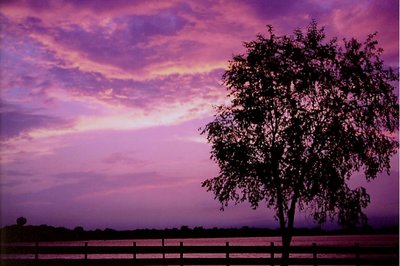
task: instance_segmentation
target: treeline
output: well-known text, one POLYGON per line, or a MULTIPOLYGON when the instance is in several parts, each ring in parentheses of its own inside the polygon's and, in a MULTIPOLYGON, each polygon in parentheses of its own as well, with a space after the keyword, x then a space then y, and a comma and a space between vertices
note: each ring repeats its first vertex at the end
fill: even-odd
MULTIPOLYGON (((118 231, 113 229, 107 228, 103 230, 99 229, 93 230, 84 230, 84 228, 79 226, 71 230, 63 227, 55 227, 47 225, 34 226, 30 225, 26 226, 12 225, 0 229, 0 235, 2 242, 32 242, 55 241, 101 240, 122 239, 150 239, 173 238, 189 238, 220 237, 246 237, 269 236, 280 236, 279 230, 260 228, 252 228, 248 227, 236 228, 209 228, 197 227, 191 228, 187 226, 182 226, 181 228, 163 229, 148 229, 126 230, 118 231)), ((304 228, 295 229, 295 235, 302 235, 306 236, 313 235, 355 234, 398 234, 399 230, 398 227, 375 229, 367 227, 365 228, 356 228, 344 230, 326 231, 316 228, 312 229, 304 228)))

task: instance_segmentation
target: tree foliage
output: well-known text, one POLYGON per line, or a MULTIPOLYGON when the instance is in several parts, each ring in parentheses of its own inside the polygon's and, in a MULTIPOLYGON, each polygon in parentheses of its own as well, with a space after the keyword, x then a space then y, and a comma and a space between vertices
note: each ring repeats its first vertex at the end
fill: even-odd
POLYGON ((355 172, 363 172, 367 180, 375 179, 378 173, 390 170, 390 157, 397 151, 398 143, 394 136, 398 128, 399 114, 397 98, 394 94, 393 82, 399 79, 397 72, 385 67, 381 57, 383 50, 377 47, 376 34, 369 35, 365 42, 361 43, 354 39, 344 40, 341 47, 336 38, 327 40, 324 30, 314 20, 304 32, 298 28, 292 36, 277 36, 269 25, 267 38, 259 33, 256 40, 244 44, 247 50, 245 54, 234 56, 223 76, 223 82, 227 89, 230 103, 217 107, 214 120, 202 129, 212 147, 211 157, 220 167, 219 175, 202 183, 222 204, 222 208, 231 201, 238 202, 248 201, 254 209, 261 203, 273 209, 282 229, 293 229, 295 210, 310 210, 316 222, 321 223, 337 218, 340 224, 353 225, 366 220, 363 210, 371 200, 364 187, 350 188, 347 182, 355 172))
POLYGON ((27 219, 24 217, 20 217, 16 219, 16 221, 17 225, 21 227, 25 225, 27 223, 27 219))

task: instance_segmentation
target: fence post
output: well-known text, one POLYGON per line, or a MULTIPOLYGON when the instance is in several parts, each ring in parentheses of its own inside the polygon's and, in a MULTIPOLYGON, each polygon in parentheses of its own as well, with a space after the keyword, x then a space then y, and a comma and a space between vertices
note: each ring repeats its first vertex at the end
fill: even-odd
POLYGON ((226 261, 227 264, 225 265, 229 266, 229 242, 226 242, 226 259, 227 263, 226 261))
POLYGON ((317 266, 317 254, 316 243, 312 243, 313 251, 313 256, 314 266, 317 266))
POLYGON ((356 265, 359 266, 360 264, 360 255, 359 244, 357 243, 355 243, 355 251, 356 255, 355 253, 356 259, 356 265))
POLYGON ((165 240, 163 236, 162 241, 162 253, 163 265, 165 265, 165 247, 164 249, 165 245, 165 240))
POLYGON ((39 244, 37 241, 35 244, 35 259, 39 259, 39 244))
POLYGON ((136 260, 136 243, 134 240, 133 245, 133 259, 136 260))
POLYGON ((180 242, 180 265, 183 266, 183 242, 180 242))
POLYGON ((274 242, 270 242, 271 252, 271 266, 274 266, 274 261, 275 263, 274 258, 274 242))
POLYGON ((88 252, 87 248, 88 246, 88 242, 85 242, 84 258, 86 261, 88 257, 88 252))

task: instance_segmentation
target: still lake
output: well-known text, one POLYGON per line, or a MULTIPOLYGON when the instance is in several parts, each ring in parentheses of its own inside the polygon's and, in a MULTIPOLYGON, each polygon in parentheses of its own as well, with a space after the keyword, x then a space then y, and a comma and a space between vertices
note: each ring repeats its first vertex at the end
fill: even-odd
MULTIPOLYGON (((310 246, 314 243, 324 246, 353 246, 357 243, 361 246, 399 246, 399 235, 333 235, 331 236, 294 236, 292 242, 292 246, 310 246)), ((281 246, 281 241, 280 237, 241 237, 239 238, 204 238, 170 239, 165 239, 164 245, 169 246, 179 246, 181 241, 186 246, 194 245, 201 246, 210 246, 225 245, 228 241, 230 246, 266 246, 273 242, 275 246, 281 246)), ((132 246, 135 242, 137 246, 162 246, 162 239, 132 239, 130 240, 97 240, 79 241, 57 242, 41 242, 40 246, 84 246, 86 241, 89 246, 132 246)), ((87 257, 92 259, 99 258, 131 258, 133 254, 104 255, 92 254, 87 257)), ((49 255, 41 254, 40 258, 44 259, 59 258, 82 258, 84 255, 49 255)), ((136 258, 158 258, 162 256, 161 254, 138 254, 136 258)), ((207 254, 207 257, 223 257, 225 254, 207 254)), ((202 255, 196 254, 185 254, 185 257, 197 257, 202 255)), ((27 255, 23 256, 19 255, 18 258, 33 258, 33 255, 27 255)), ((166 254, 166 257, 177 257, 177 254, 166 254)), ((256 254, 249 254, 245 256, 252 257, 256 254)), ((260 257, 260 253, 256 256, 260 257)))

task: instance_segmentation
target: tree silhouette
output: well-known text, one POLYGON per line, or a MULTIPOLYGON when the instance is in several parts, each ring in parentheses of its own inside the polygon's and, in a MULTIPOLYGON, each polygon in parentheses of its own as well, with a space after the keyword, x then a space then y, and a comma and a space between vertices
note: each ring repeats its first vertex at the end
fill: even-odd
POLYGON ((24 236, 24 228, 23 226, 27 223, 27 219, 24 217, 20 217, 16 219, 16 222, 18 230, 18 240, 21 241, 23 240, 24 236))
MULTIPOLYGON (((366 217, 362 211, 371 200, 363 187, 352 189, 346 183, 355 171, 363 171, 367 180, 375 179, 378 173, 390 169, 390 157, 397 151, 398 143, 392 133, 397 130, 399 115, 397 100, 392 82, 398 80, 398 75, 390 68, 385 68, 380 57, 383 50, 377 47, 376 34, 369 35, 365 42, 361 43, 354 39, 346 40, 341 48, 336 39, 326 40, 324 29, 318 27, 316 22, 312 21, 305 32, 297 28, 292 36, 275 36, 272 26, 268 26, 269 37, 258 35, 256 40, 243 44, 247 49, 246 54, 234 56, 223 76, 224 84, 227 88, 229 104, 217 106, 215 118, 202 129, 212 147, 211 157, 220 167, 219 175, 203 182, 202 186, 213 192, 224 208, 231 200, 236 203, 248 201, 254 209, 262 202, 274 210, 281 229, 283 247, 289 247, 291 242, 296 210, 310 211, 316 222, 321 223, 337 218, 341 225, 353 225, 366 222, 366 217)), ((289 257, 286 251, 283 258, 289 257)))
POLYGON ((22 227, 23 226, 27 223, 27 219, 24 217, 20 217, 18 218, 17 218, 16 222, 18 226, 22 227))

